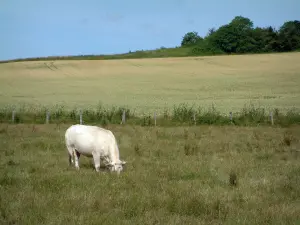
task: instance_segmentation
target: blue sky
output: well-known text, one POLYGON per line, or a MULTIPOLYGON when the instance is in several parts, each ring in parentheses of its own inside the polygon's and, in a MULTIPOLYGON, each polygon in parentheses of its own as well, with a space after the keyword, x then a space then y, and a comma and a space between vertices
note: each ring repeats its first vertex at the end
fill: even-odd
POLYGON ((52 0, 0 0, 0 60, 29 57, 37 57, 53 55, 105 54, 123 53, 129 51, 153 49, 161 47, 174 47, 179 45, 184 34, 190 31, 196 31, 202 36, 206 35, 208 29, 212 27, 216 28, 231 21, 234 17, 239 15, 247 17, 253 21, 255 26, 266 26, 271 25, 277 28, 288 20, 299 20, 300 0, 294 0, 208 0, 151 0, 146 1, 142 0, 52 0))

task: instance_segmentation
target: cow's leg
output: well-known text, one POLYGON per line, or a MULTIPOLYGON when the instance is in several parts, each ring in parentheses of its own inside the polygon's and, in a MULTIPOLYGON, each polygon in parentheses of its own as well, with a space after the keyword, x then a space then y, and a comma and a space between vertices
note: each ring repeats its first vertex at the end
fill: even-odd
POLYGON ((75 164, 75 168, 79 170, 79 159, 77 151, 74 149, 73 148, 73 153, 75 164))
POLYGON ((70 146, 68 145, 66 146, 68 151, 68 156, 69 166, 70 166, 75 163, 74 162, 72 155, 73 157, 73 148, 70 146))
POLYGON ((95 152, 93 152, 92 155, 93 155, 94 165, 96 172, 99 172, 100 170, 100 154, 95 152))
POLYGON ((80 155, 81 155, 75 148, 75 150, 78 160, 80 159, 80 155))
POLYGON ((72 158, 72 154, 71 156, 68 152, 69 160, 69 166, 71 166, 74 162, 72 158))

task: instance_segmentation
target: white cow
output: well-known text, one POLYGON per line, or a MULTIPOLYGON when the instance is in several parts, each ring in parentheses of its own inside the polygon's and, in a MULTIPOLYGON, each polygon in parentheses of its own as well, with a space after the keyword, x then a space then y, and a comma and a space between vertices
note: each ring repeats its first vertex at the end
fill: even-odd
POLYGON ((127 162, 119 160, 119 151, 117 143, 115 138, 112 132, 108 130, 101 128, 97 126, 81 125, 77 124, 78 125, 73 125, 68 128, 65 133, 65 138, 66 146, 68 150, 69 158, 69 163, 70 165, 75 163, 75 167, 79 170, 79 160, 80 154, 89 157, 93 157, 95 169, 99 173, 100 165, 100 158, 111 171, 115 171, 119 174, 123 170, 123 166, 127 162), (75 160, 73 161, 72 155, 75 160))

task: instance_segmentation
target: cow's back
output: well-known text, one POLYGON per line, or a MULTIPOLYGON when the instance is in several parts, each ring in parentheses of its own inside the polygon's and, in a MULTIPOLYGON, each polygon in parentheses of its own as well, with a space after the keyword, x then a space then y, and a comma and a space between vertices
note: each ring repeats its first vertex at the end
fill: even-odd
POLYGON ((92 152, 95 147, 95 142, 97 135, 97 131, 94 127, 90 126, 85 126, 81 125, 77 124, 79 125, 73 125, 67 129, 65 134, 66 144, 74 148, 79 152, 84 155, 91 156, 92 152))
POLYGON ((103 154, 107 154, 106 149, 107 147, 112 141, 110 133, 106 130, 102 128, 95 126, 84 125, 76 124, 78 125, 73 125, 67 129, 65 136, 67 145, 69 145, 73 147, 79 152, 84 155, 88 156, 92 156, 92 151, 103 151, 104 149, 105 153, 103 154))

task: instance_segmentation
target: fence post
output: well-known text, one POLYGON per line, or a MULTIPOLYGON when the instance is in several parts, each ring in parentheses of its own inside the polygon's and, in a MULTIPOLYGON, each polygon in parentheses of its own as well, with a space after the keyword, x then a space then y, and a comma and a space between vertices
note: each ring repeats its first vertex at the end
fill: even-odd
POLYGON ((14 123, 15 119, 15 108, 12 112, 12 123, 14 123))
POLYGON ((231 123, 233 119, 233 117, 232 112, 229 112, 229 116, 231 123))
POLYGON ((126 118, 125 110, 123 110, 122 118, 121 123, 121 124, 125 124, 126 118))
POLYGON ((80 124, 83 124, 82 111, 81 109, 79 113, 80 113, 80 124))
POLYGON ((50 113, 49 110, 46 112, 46 124, 50 123, 49 122, 50 113))
POLYGON ((194 125, 196 125, 196 113, 194 113, 193 116, 194 125))
POLYGON ((154 124, 156 127, 156 112, 154 112, 154 124))
POLYGON ((273 114, 273 112, 270 112, 270 117, 271 125, 274 125, 273 114))

